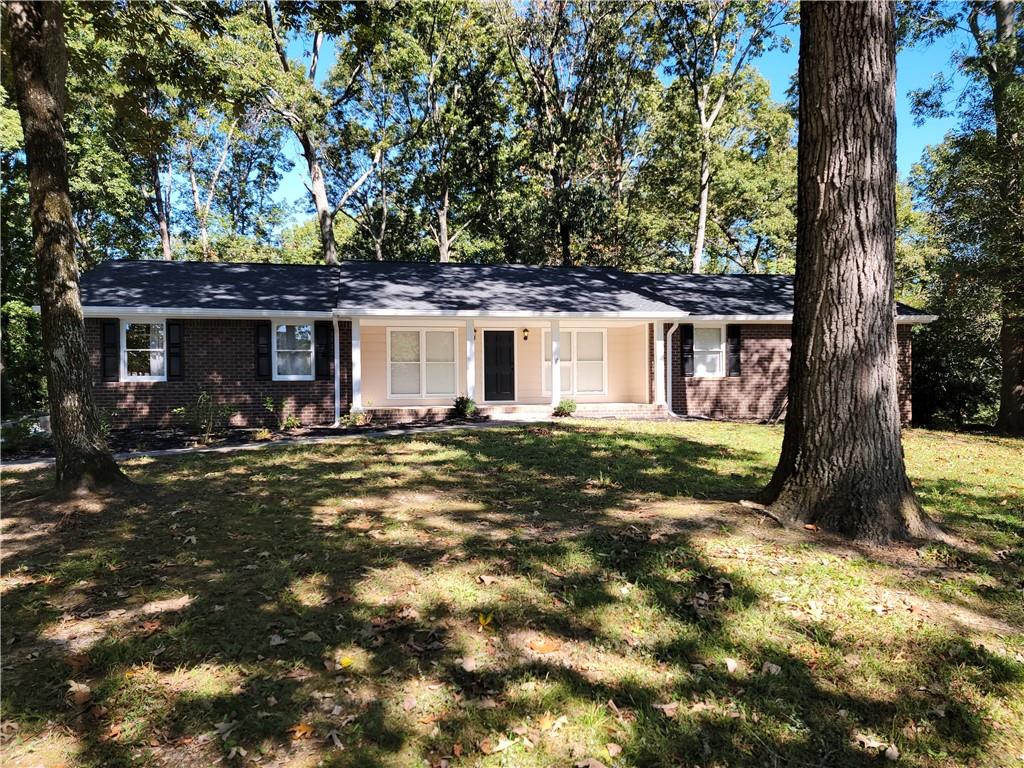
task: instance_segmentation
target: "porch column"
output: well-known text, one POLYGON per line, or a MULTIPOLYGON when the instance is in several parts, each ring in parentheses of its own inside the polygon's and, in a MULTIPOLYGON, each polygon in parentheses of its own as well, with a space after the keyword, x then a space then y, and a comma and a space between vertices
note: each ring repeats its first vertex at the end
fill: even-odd
POLYGON ((654 395, 654 405, 666 405, 665 346, 664 322, 659 320, 655 322, 654 339, 654 374, 655 378, 654 395))
POLYGON ((352 384, 352 393, 351 412, 362 411, 361 386, 361 342, 360 319, 354 316, 351 320, 352 384))
POLYGON ((476 401, 476 379, 475 374, 476 370, 475 359, 475 328, 473 319, 466 320, 466 385, 467 397, 476 401))
POLYGON ((557 318, 550 321, 550 333, 551 381, 551 403, 552 407, 556 407, 561 399, 560 374, 560 322, 557 318))

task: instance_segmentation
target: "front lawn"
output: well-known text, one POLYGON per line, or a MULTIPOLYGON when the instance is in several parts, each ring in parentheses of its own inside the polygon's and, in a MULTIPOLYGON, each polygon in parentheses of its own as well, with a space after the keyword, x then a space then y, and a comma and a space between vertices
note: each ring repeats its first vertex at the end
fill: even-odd
POLYGON ((66 511, 35 499, 49 480, 42 472, 5 472, 2 631, 3 765, 334 766, 804 766, 839 765, 1006 766, 1024 757, 1024 441, 911 430, 905 440, 909 469, 924 504, 965 544, 876 550, 853 547, 815 531, 786 531, 735 501, 749 497, 769 478, 782 437, 778 428, 707 423, 629 424, 566 422, 161 460, 137 459, 127 466, 139 488, 123 500, 83 499, 71 521, 59 522, 66 511))

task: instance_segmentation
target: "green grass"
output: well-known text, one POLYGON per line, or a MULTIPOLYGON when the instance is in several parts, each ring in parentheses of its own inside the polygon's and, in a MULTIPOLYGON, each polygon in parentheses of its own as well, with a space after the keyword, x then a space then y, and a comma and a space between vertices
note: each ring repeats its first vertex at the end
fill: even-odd
POLYGON ((71 524, 57 525, 63 509, 34 498, 50 481, 44 472, 4 473, 3 750, 4 765, 238 765, 351 766, 571 765, 593 758, 608 766, 878 766, 892 744, 904 766, 1017 765, 1024 753, 1024 442, 913 429, 904 436, 909 470, 927 510, 964 541, 964 546, 861 548, 813 531, 786 531, 735 503, 767 482, 782 438, 777 428, 707 423, 613 424, 568 421, 554 426, 496 428, 297 448, 129 462, 138 491, 125 498, 85 500, 71 524), (76 705, 69 696, 69 680, 89 687, 76 705))

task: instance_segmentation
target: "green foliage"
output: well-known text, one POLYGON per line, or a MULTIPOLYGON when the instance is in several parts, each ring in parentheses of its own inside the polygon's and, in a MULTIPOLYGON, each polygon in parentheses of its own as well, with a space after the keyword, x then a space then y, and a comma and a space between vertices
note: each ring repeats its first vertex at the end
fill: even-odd
POLYGON ((470 418, 476 415, 478 408, 477 403, 471 398, 464 396, 460 396, 454 399, 453 411, 453 415, 459 418, 470 418))
POLYGON ((366 426, 370 424, 372 420, 372 414, 366 411, 355 411, 343 415, 339 421, 340 426, 344 428, 356 428, 366 426))
POLYGON ((288 413, 287 408, 287 400, 285 399, 278 401, 269 396, 264 399, 263 405, 265 410, 273 416, 275 420, 275 426, 280 430, 285 430, 297 428, 302 425, 299 419, 296 415, 288 413))
POLYGON ((37 419, 30 417, 26 417, 3 425, 0 435, 0 444, 4 453, 20 453, 47 450, 51 444, 51 436, 38 427, 37 419))
POLYGON ((17 299, 4 302, 0 310, 2 325, 0 340, 3 365, 0 380, 0 408, 6 418, 45 408, 46 392, 46 376, 45 363, 39 342, 41 331, 39 317, 29 305, 17 299))
POLYGON ((194 401, 186 406, 173 409, 172 414, 178 417, 191 434, 198 436, 201 442, 206 443, 210 441, 213 435, 227 428, 235 410, 230 404, 217 402, 215 397, 204 390, 200 390, 194 401))
POLYGON ((552 415, 556 417, 568 417, 574 414, 577 408, 577 404, 575 400, 566 398, 562 398, 552 411, 552 415))

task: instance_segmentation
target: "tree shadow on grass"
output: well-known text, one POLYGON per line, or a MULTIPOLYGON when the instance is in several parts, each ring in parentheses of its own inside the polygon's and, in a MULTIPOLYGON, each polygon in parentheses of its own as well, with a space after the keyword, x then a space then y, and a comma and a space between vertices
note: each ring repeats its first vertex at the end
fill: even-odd
MULTIPOLYGON (((736 631, 769 600, 758 584, 711 564, 694 536, 723 522, 714 514, 665 522, 644 516, 645 505, 664 499, 741 499, 761 486, 770 472, 757 455, 737 448, 594 425, 433 434, 426 438, 139 463, 140 491, 50 536, 27 541, 4 565, 13 582, 4 595, 5 717, 29 731, 53 720, 76 731, 82 765, 127 765, 153 752, 160 760, 199 765, 222 755, 238 765, 263 752, 314 753, 331 765, 399 765, 462 756, 467 764, 509 739, 501 754, 540 764, 606 756, 606 740, 623 746, 622 762, 636 765, 869 765, 876 755, 850 743, 856 729, 893 737, 894 722, 932 722, 933 701, 901 698, 898 681, 871 691, 836 680, 841 671, 817 668, 771 635, 736 631), (66 680, 87 680, 93 698, 78 708, 66 703, 66 680), (558 728, 544 718, 565 711, 574 717, 558 728), (727 671, 726 657, 748 660, 740 670, 727 671), (547 639, 554 650, 532 648, 536 639, 547 639)), ((1020 681, 1020 668, 977 648, 954 650, 946 636, 921 639, 913 654, 938 680, 967 664, 977 671, 977 684, 999 695, 1020 681)), ((967 758, 984 752, 992 733, 971 702, 962 701, 963 727, 929 726, 917 746, 967 758)), ((807 642, 829 658, 853 651, 856 641, 810 630, 807 642)), ((15 525, 42 524, 48 511, 28 503, 14 510, 15 525)))

